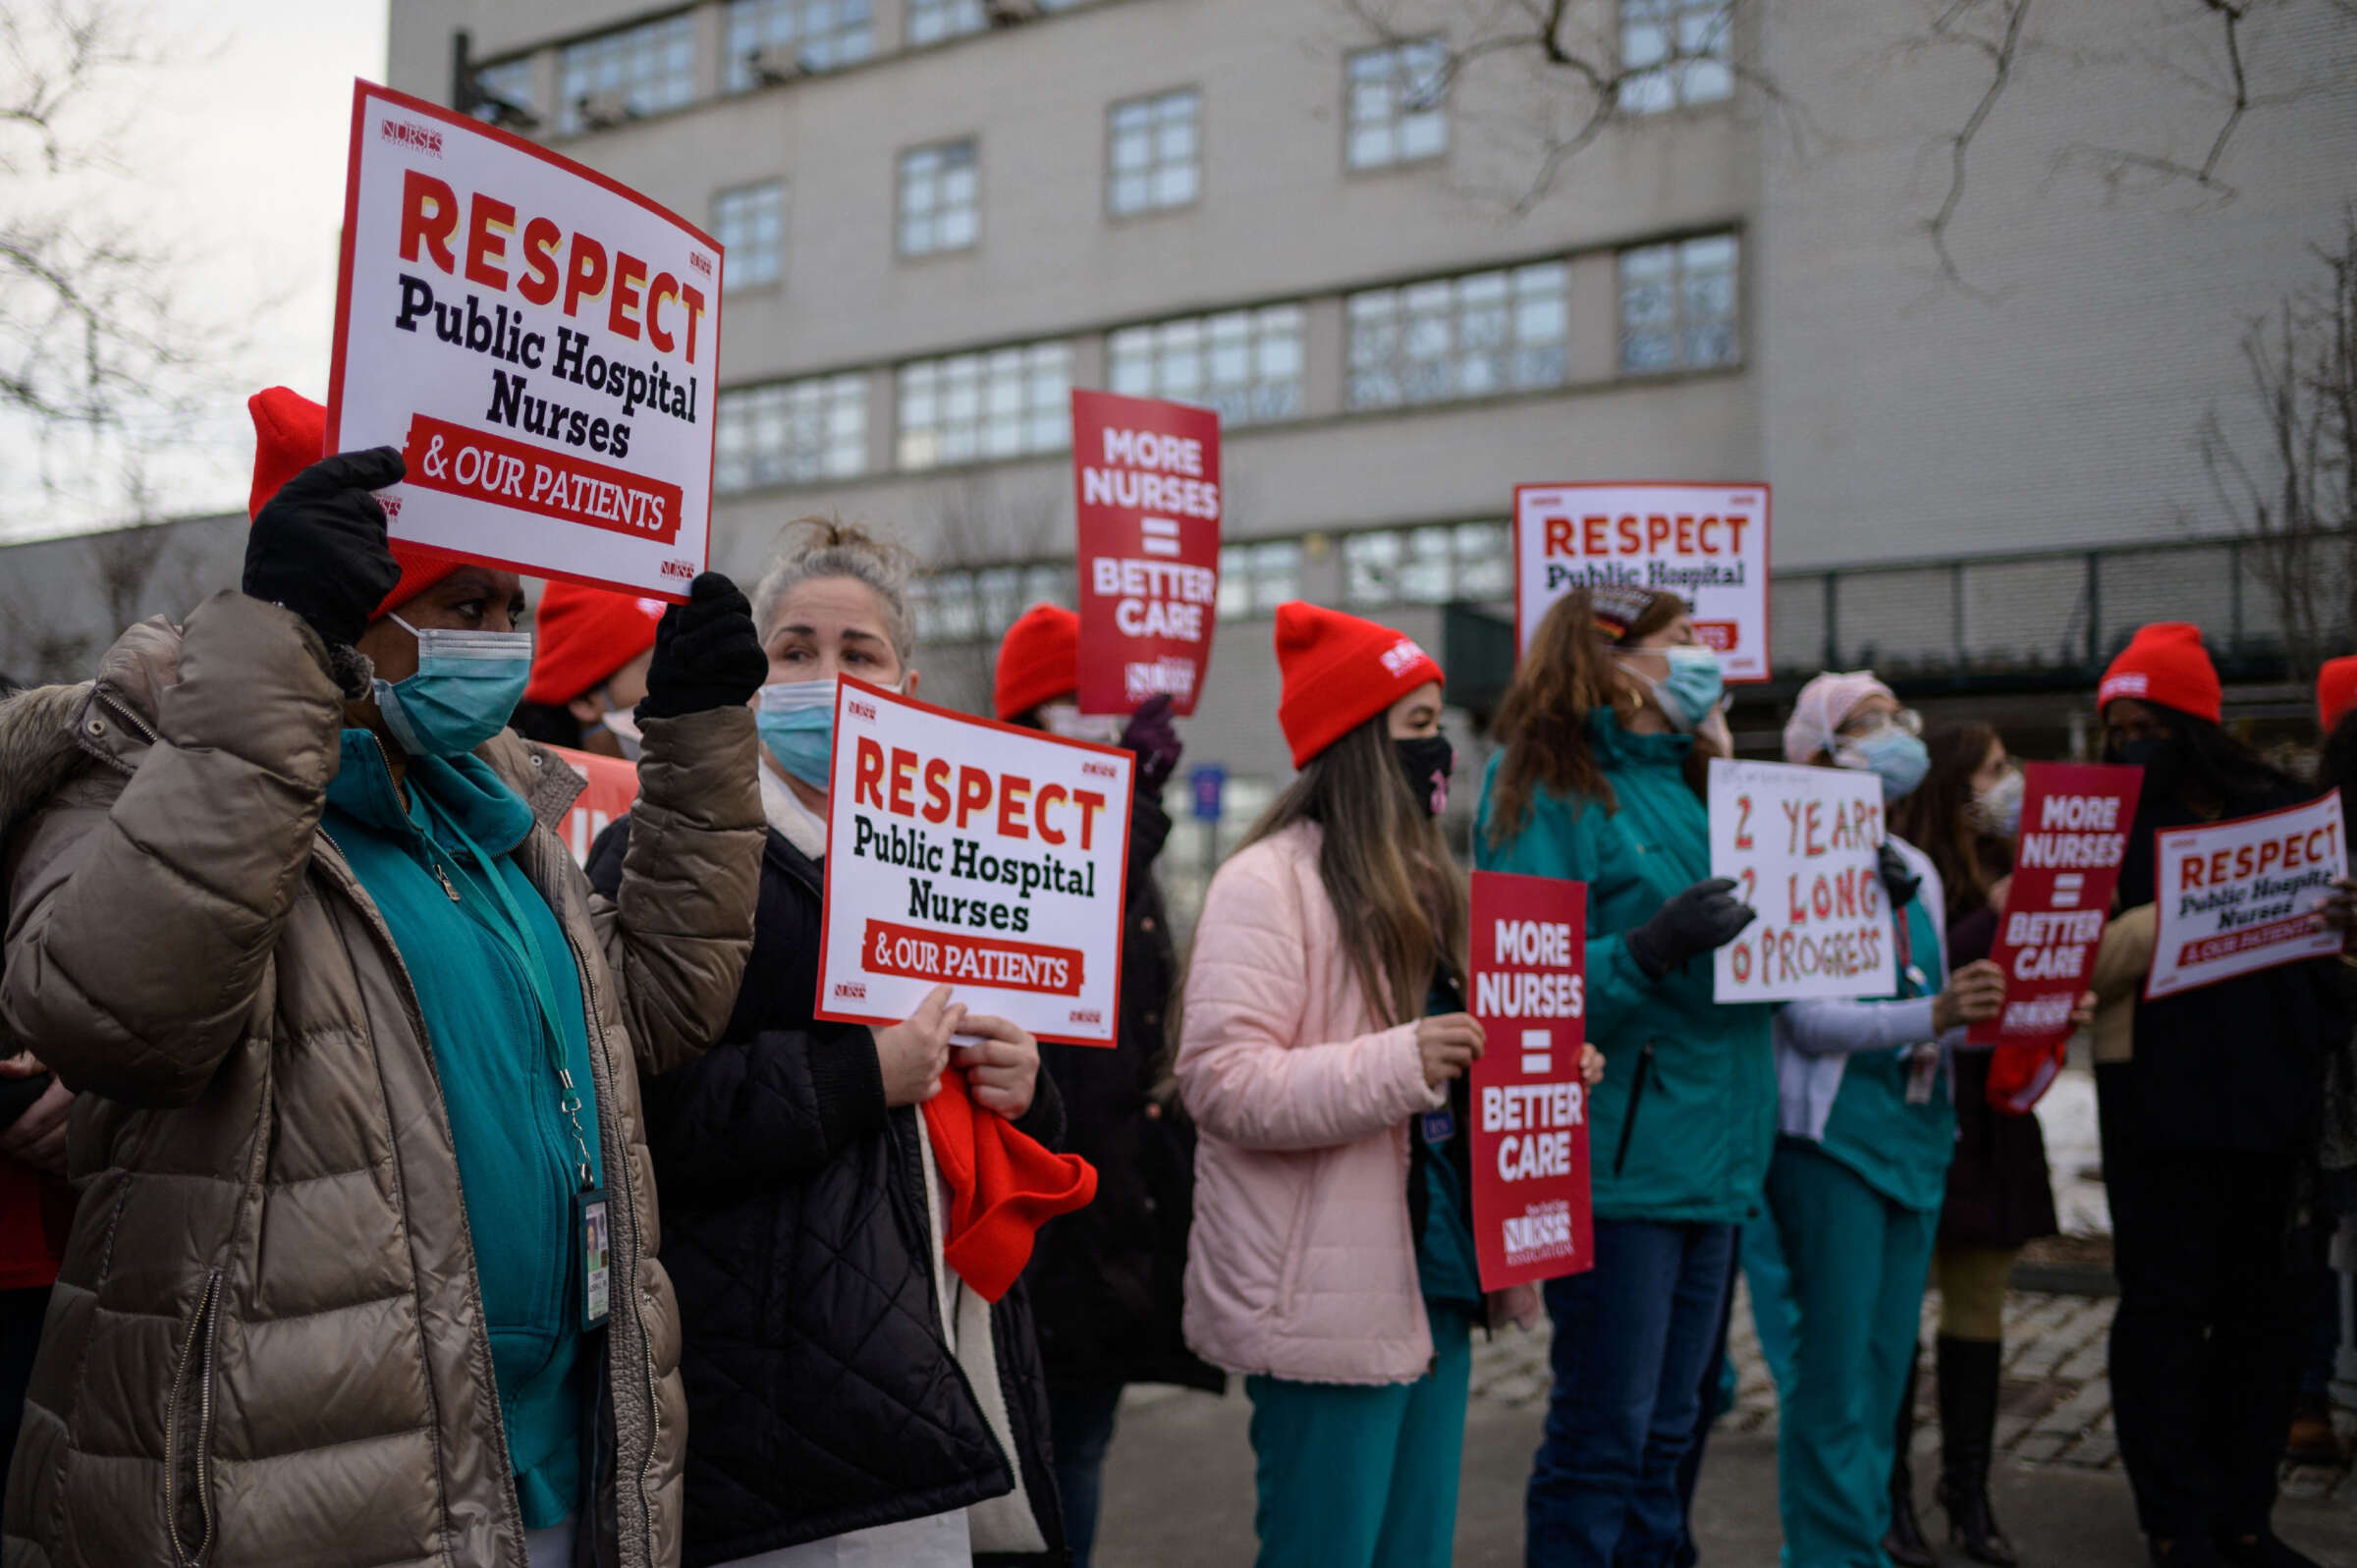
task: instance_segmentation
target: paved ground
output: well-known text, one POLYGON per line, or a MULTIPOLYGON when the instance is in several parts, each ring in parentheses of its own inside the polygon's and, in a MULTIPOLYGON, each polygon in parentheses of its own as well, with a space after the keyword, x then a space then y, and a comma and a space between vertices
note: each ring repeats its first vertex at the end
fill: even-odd
MULTIPOLYGON (((2147 1560, 2135 1530, 2112 1432, 2103 1354, 2112 1304, 2108 1298, 2020 1294, 2009 1305, 2006 1379, 1998 1434, 2002 1457, 1993 1482, 1998 1509, 2029 1568, 2141 1568, 2147 1560)), ((1253 1550, 1251 1469, 1244 1398, 1134 1389, 1110 1461, 1098 1561, 1102 1568, 1207 1568, 1251 1563, 1253 1550)), ((1544 1332, 1507 1335, 1478 1350, 1464 1462, 1456 1562, 1469 1568, 1521 1562, 1521 1493, 1546 1395, 1544 1332)), ((1739 1303, 1733 1344, 1739 1375, 1738 1406, 1718 1428, 1695 1509, 1706 1562, 1735 1568, 1764 1568, 1776 1562, 1780 1541, 1775 1499, 1775 1402, 1743 1304, 1739 1303)), ((2357 1479, 2346 1469, 2291 1471, 2277 1521, 2282 1535, 2327 1564, 2357 1568, 2357 1479)), ((1938 1449, 1935 1431, 1918 1433, 1919 1482, 1927 1495, 1938 1449)))

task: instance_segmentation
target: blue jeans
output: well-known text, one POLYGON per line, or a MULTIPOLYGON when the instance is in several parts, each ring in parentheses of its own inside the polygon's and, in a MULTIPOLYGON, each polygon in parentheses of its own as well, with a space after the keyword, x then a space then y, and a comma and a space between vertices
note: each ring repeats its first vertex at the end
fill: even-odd
POLYGON ((1119 1383, 1076 1389, 1051 1389, 1048 1398, 1055 1471, 1072 1568, 1089 1568, 1100 1509, 1103 1466, 1114 1434, 1123 1388, 1119 1383))
POLYGON ((1718 1336, 1735 1248, 1736 1226, 1598 1219, 1594 1228, 1595 1267, 1588 1272, 1548 1281, 1544 1293, 1554 1325, 1552 1397, 1526 1498, 1526 1562, 1532 1568, 1670 1568, 1679 1545, 1684 1522, 1677 1472, 1698 1424, 1702 1375, 1718 1336))

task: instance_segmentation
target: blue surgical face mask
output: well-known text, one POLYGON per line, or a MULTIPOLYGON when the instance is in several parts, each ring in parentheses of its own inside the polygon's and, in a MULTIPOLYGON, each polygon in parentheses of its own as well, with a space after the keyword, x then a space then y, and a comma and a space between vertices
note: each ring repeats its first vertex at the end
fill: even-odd
MULTIPOLYGON (((784 771, 821 793, 829 791, 838 681, 834 676, 810 680, 769 683, 761 687, 756 698, 756 726, 759 737, 784 771)), ((899 692, 902 682, 886 688, 899 692)))
POLYGON ((1929 771, 1928 751, 1923 739, 1895 726, 1888 726, 1861 738, 1841 740, 1834 755, 1837 766, 1871 772, 1881 778, 1886 803, 1895 803, 1913 792, 1929 771))
POLYGON ((1668 664, 1668 674, 1658 680, 1632 668, 1629 672, 1650 684, 1663 716, 1677 732, 1690 733, 1707 720, 1724 695, 1724 676, 1716 651, 1702 645, 1674 645, 1639 651, 1662 655, 1668 664))
POLYGON ((417 670, 396 684, 377 678, 372 685, 378 708, 394 737, 409 754, 447 757, 469 753, 506 728, 529 680, 533 640, 529 632, 493 632, 436 628, 418 629, 396 615, 390 618, 411 633, 417 643, 417 670))

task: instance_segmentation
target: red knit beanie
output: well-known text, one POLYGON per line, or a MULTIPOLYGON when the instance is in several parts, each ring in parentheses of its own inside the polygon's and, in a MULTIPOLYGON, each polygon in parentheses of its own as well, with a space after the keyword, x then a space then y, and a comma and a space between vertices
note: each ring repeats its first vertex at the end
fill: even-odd
POLYGON ((1440 665, 1401 632, 1355 617, 1297 600, 1279 606, 1275 625, 1275 648, 1283 681, 1279 718, 1297 769, 1356 727, 1423 684, 1446 679, 1440 665))
MULTIPOLYGON (((249 502, 249 520, 293 477, 325 456, 325 407, 287 388, 274 386, 248 398, 248 407, 256 431, 256 449, 249 502)), ((390 547, 403 574, 393 590, 370 616, 372 622, 443 579, 465 564, 460 558, 436 553, 397 540, 390 547)))
POLYGON ((560 705, 585 693, 650 648, 665 606, 661 601, 552 580, 544 590, 534 618, 534 656, 524 701, 560 705))
POLYGON ((2328 736, 2357 704, 2357 655, 2328 660, 2320 670, 2317 684, 2320 726, 2328 736))
POLYGON ((944 1262, 987 1301, 996 1302, 1013 1286, 1031 1257, 1038 1229, 1051 1219, 1089 1205, 1097 1193, 1098 1171, 1079 1156, 1050 1151, 996 1113, 972 1105, 963 1073, 953 1069, 941 1075, 941 1092, 922 1104, 922 1115, 942 1178, 952 1193, 944 1238, 944 1262))
POLYGON ((2108 668, 2098 688, 2098 711, 2115 699, 2128 698, 2167 707, 2215 723, 2222 718, 2221 682, 2203 645, 2200 627, 2188 622, 2157 622, 2142 626, 2108 668))
POLYGON ((1044 602, 1030 608, 1008 629, 997 654, 994 686, 994 710, 999 720, 1010 721, 1049 701, 1076 693, 1079 621, 1075 613, 1044 602))

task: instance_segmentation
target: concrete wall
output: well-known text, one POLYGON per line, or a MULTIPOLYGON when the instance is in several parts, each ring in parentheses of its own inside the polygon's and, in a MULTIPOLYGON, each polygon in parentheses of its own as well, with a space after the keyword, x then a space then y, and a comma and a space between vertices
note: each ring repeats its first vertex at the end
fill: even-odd
POLYGON ((243 513, 173 520, 152 526, 50 539, 0 547, 0 676, 24 684, 89 679, 98 657, 128 625, 158 614, 179 620, 211 593, 239 585, 248 521, 243 513))

